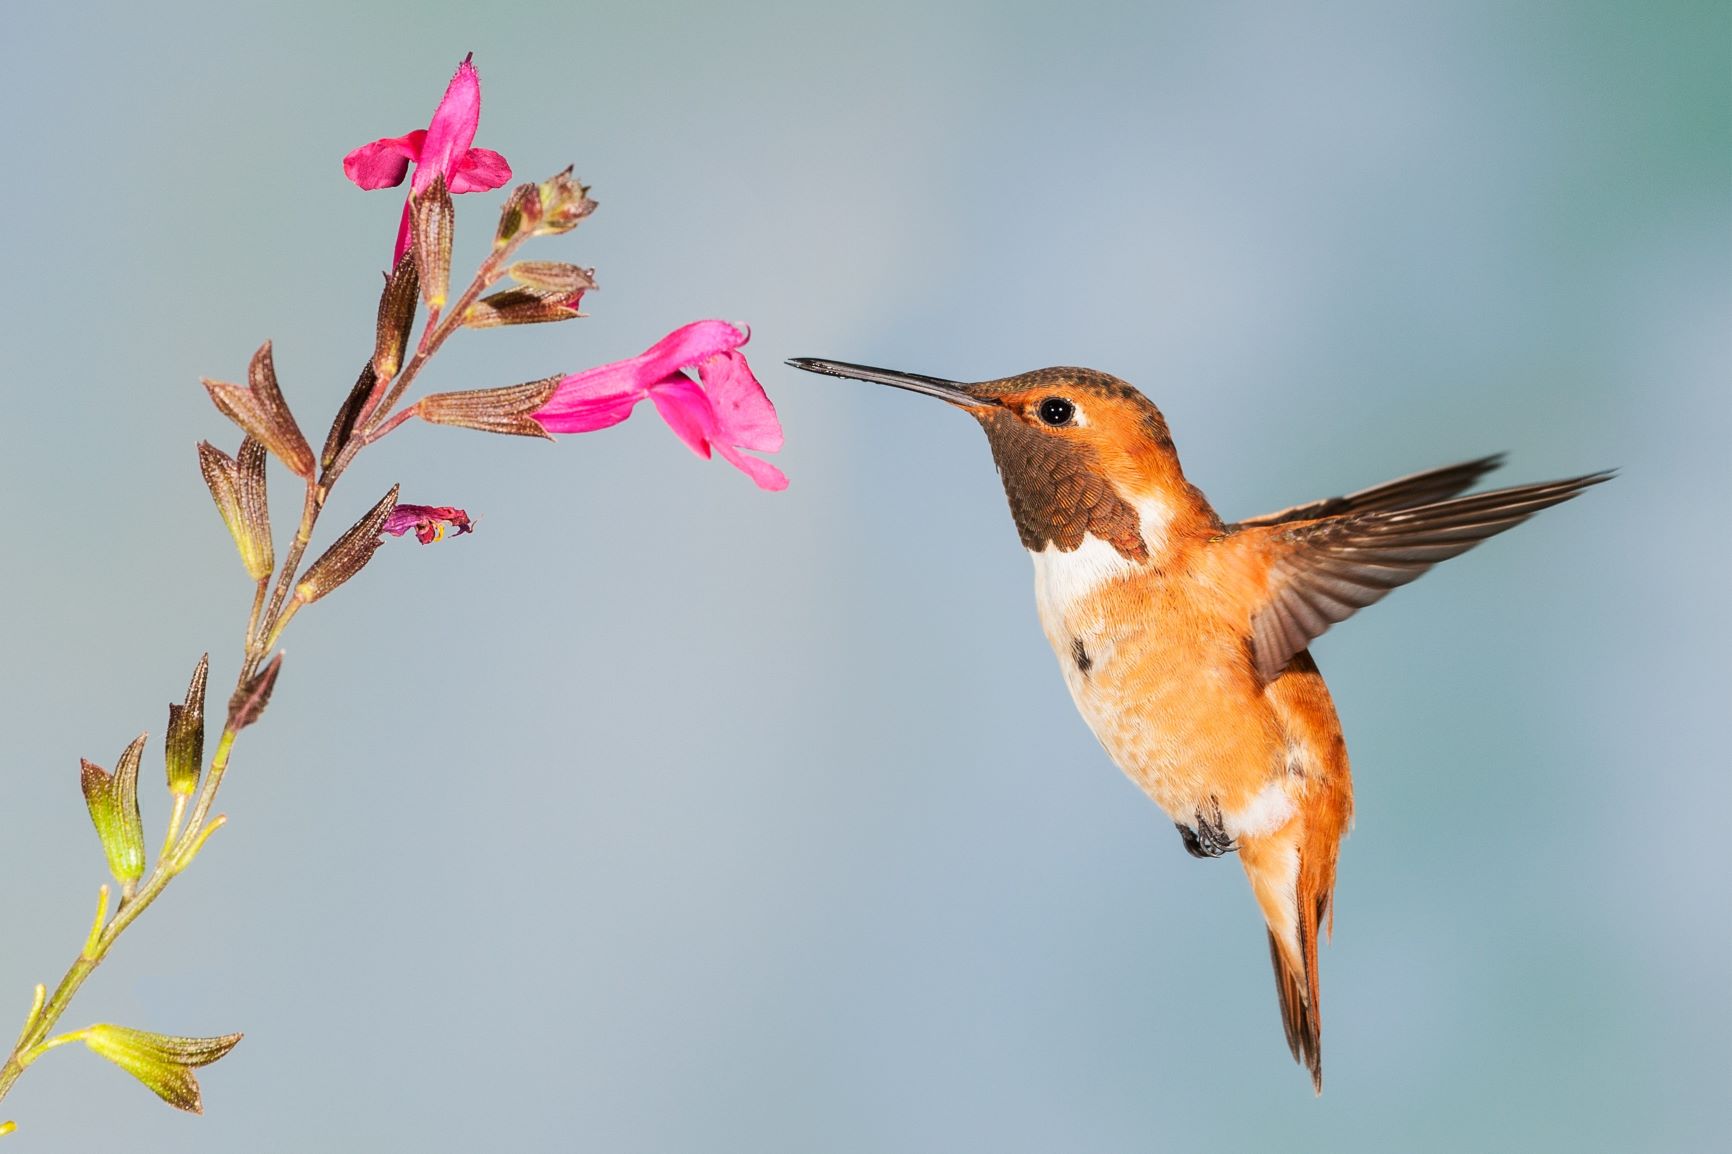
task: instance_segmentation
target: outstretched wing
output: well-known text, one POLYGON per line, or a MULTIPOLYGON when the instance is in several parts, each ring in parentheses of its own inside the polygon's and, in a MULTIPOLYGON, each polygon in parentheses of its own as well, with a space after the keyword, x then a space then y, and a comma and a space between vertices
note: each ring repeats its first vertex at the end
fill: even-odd
POLYGON ((1326 629, 1419 576, 1436 563, 1460 554, 1486 539, 1613 476, 1608 471, 1568 479, 1504 489, 1410 507, 1346 513, 1303 521, 1282 522, 1252 530, 1263 539, 1245 543, 1267 550, 1270 560, 1267 597, 1252 619, 1252 652, 1260 676, 1269 681, 1326 629))
POLYGON ((1503 464, 1504 455, 1500 453, 1465 462, 1413 474, 1347 495, 1322 499, 1238 522, 1242 528, 1267 526, 1342 514, 1409 508, 1444 500, 1466 491, 1488 473, 1503 464))

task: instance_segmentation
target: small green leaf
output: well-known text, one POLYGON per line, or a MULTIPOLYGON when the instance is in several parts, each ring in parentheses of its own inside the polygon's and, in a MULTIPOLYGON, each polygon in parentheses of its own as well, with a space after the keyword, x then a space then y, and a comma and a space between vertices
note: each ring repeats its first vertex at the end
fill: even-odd
POLYGON ((96 1024, 80 1033, 88 1048, 126 1070, 173 1107, 195 1113, 203 1113, 198 1083, 191 1070, 215 1062, 227 1054, 243 1037, 238 1033, 210 1038, 166 1036, 109 1024, 96 1024))

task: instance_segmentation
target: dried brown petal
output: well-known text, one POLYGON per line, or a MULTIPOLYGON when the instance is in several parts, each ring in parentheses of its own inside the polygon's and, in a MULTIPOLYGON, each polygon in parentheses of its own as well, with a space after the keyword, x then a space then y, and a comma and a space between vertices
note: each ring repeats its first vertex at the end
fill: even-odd
POLYGON ((597 289, 593 268, 586 268, 565 262, 545 261, 517 261, 506 270, 509 275, 530 289, 543 290, 568 296, 597 289))
POLYGON ((477 329, 510 325, 556 322, 582 317, 575 304, 576 294, 526 288, 517 288, 494 293, 475 302, 462 314, 465 327, 477 329))
POLYGON ((249 385, 245 387, 207 379, 203 382, 217 407, 249 435, 256 438, 298 475, 311 480, 314 464, 311 450, 280 393, 272 361, 271 344, 267 340, 255 354, 249 367, 249 385))
POLYGON ((321 469, 328 470, 351 439, 362 410, 372 393, 377 381, 373 362, 368 362, 363 368, 354 386, 337 413, 327 437, 321 456, 321 469))
POLYGON ((208 653, 197 664, 183 704, 169 704, 169 717, 165 737, 165 758, 168 788, 173 796, 190 796, 196 789, 203 765, 204 707, 208 675, 208 653))
POLYGON ((545 429, 531 417, 551 398, 562 378, 556 376, 510 387, 433 394, 423 398, 415 406, 418 415, 428 422, 503 434, 552 439, 545 429))
POLYGON ((414 253, 407 250, 388 278, 379 303, 376 327, 376 348, 371 368, 378 377, 387 379, 395 376, 400 366, 414 322, 418 288, 418 278, 414 253))
POLYGON ((542 213, 542 203, 539 187, 531 182, 516 187, 503 206, 496 233, 495 248, 502 249, 512 242, 525 228, 532 229, 539 223, 542 213))
POLYGON ((279 674, 284 656, 279 652, 268 664, 232 694, 229 704, 227 726, 237 732, 258 720, 266 707, 279 674))
POLYGON ((105 1023, 89 1026, 79 1034, 89 1049, 113 1062, 131 1074, 172 1106, 193 1113, 203 1113, 199 1087, 192 1070, 212 1063, 227 1055, 244 1036, 238 1033, 210 1038, 166 1036, 105 1023))
POLYGON ((295 595, 302 603, 310 603, 330 593, 351 578, 365 566, 381 543, 382 530, 396 504, 399 487, 394 485, 388 494, 348 530, 307 570, 306 574, 296 586, 295 595))
POLYGON ((447 298, 454 226, 454 207, 444 177, 436 176, 431 186, 411 199, 412 250, 422 298, 430 310, 442 308, 447 298))

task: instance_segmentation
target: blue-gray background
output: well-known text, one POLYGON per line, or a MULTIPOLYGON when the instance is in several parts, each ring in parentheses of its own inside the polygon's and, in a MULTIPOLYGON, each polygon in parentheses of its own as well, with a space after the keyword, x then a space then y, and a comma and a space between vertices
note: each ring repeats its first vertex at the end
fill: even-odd
MULTIPOLYGON (((966 1151, 1682 1149, 1722 1139, 1732 1072, 1732 922, 1727 908, 1727 500, 1732 252, 1727 8, 1724 4, 600 5, 518 2, 483 6, 9 5, 2 17, 8 177, 0 183, 4 721, 0 823, 0 1000, 9 1023, 76 952, 103 869, 75 784, 79 755, 109 764, 212 650, 214 687, 231 680, 249 589, 196 475, 195 440, 235 441, 196 378, 237 375, 263 338, 315 438, 370 347, 371 310, 401 198, 352 189, 337 161, 361 141, 423 125, 462 52, 475 50, 487 97, 480 139, 533 179, 574 161, 603 207, 578 233, 539 250, 599 268, 588 321, 462 337, 428 379, 437 388, 509 383, 633 354, 680 322, 717 315, 752 324, 751 354, 787 425, 785 495, 687 453, 647 409, 619 429, 549 445, 413 426, 347 476, 331 519, 343 524, 387 487, 484 515, 479 534, 430 549, 394 543, 358 581, 296 622, 277 699, 243 742, 221 805, 232 825, 125 941, 67 1018, 248 1038, 204 1079, 208 1116, 180 1117, 91 1055, 55 1052, 3 1104, 21 1150, 248 1150, 966 1151), (1161 814, 1116 773, 1073 712, 1035 621, 1029 577, 981 438, 965 417, 910 396, 793 373, 784 356, 831 355, 963 378, 1083 362, 1140 383, 1168 413, 1191 475, 1231 517, 1508 449, 1510 482, 1620 465, 1621 479, 1431 575, 1319 643, 1359 772, 1358 823, 1342 860, 1337 942, 1324 953, 1328 1093, 1317 1102, 1283 1047, 1261 929, 1236 861, 1193 862, 1161 814)), ((478 259, 498 196, 461 198, 459 262, 478 259)), ((146 819, 165 813, 153 768, 146 819)))

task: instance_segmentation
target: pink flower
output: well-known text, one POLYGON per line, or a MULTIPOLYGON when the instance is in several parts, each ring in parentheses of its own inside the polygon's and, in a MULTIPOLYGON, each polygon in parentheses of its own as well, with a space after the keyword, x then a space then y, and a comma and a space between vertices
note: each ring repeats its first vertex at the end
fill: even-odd
MULTIPOLYGON (((418 129, 398 138, 383 138, 355 149, 343 159, 344 175, 364 190, 401 185, 411 162, 417 166, 411 184, 411 195, 423 192, 442 174, 451 194, 499 188, 511 179, 511 170, 505 158, 495 151, 471 147, 479 123, 481 86, 470 56, 466 56, 450 83, 426 130, 418 129)), ((399 261, 410 244, 410 213, 406 201, 392 262, 399 261)))
POLYGON ((713 449, 767 490, 785 490, 788 478, 771 463, 742 453, 741 448, 772 453, 782 448, 783 436, 774 408, 738 348, 748 340, 748 333, 726 322, 711 320, 691 323, 674 331, 639 356, 563 377, 552 396, 530 416, 550 433, 578 433, 604 428, 625 420, 639 402, 648 397, 674 433, 701 457, 708 459, 713 449), (686 369, 695 369, 698 379, 687 376, 686 369))
POLYGON ((423 545, 442 539, 446 532, 446 526, 450 526, 453 536, 473 532, 474 526, 466 511, 452 507, 435 507, 403 503, 398 503, 389 515, 382 529, 383 534, 399 536, 413 528, 417 539, 423 545))

